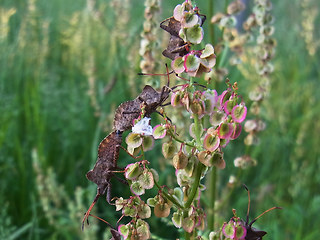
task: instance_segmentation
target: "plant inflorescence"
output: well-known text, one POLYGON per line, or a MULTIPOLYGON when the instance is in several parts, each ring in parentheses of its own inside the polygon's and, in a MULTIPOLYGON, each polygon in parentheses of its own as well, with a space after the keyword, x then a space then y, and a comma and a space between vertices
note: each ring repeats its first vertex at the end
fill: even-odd
MULTIPOLYGON (((133 100, 121 104, 115 112, 114 132, 105 139, 99 146, 99 153, 97 162, 93 170, 88 172, 87 177, 98 185, 98 197, 106 192, 108 202, 111 203, 110 191, 111 187, 110 179, 118 172, 124 172, 124 179, 120 180, 128 184, 132 193, 129 198, 117 197, 113 198, 116 211, 122 212, 118 227, 113 229, 113 238, 117 240, 121 236, 125 239, 151 239, 152 231, 147 221, 152 216, 152 207, 155 216, 161 218, 171 218, 172 225, 184 233, 184 239, 202 239, 209 234, 205 233, 207 215, 202 202, 203 197, 206 187, 202 181, 212 169, 224 169, 230 162, 224 159, 224 151, 229 142, 238 138, 242 130, 241 123, 245 120, 247 113, 247 108, 243 98, 239 93, 238 83, 226 79, 226 89, 219 94, 217 90, 201 84, 195 80, 206 74, 210 74, 217 63, 217 58, 212 44, 203 44, 204 38, 204 31, 203 27, 206 17, 190 0, 186 0, 174 8, 173 15, 160 23, 160 27, 170 34, 169 41, 162 54, 170 60, 172 71, 167 70, 165 74, 157 74, 147 73, 139 75, 158 75, 167 77, 167 85, 163 86, 161 91, 157 91, 147 84, 140 94, 133 100), (156 141, 162 141, 162 155, 175 171, 175 183, 170 185, 160 185, 162 181, 159 177, 158 170, 151 167, 147 152, 153 150, 156 141), (126 151, 136 160, 120 170, 117 164, 121 142, 121 133, 131 129, 125 140, 127 146, 126 151), (171 108, 183 115, 184 121, 183 128, 170 119, 171 108), (162 117, 162 122, 153 127, 150 122, 153 112, 159 113, 162 117), (153 188, 157 189, 157 194, 150 198, 144 198, 145 193, 153 188), (176 86, 169 86, 173 75, 175 78, 176 86), (122 223, 123 217, 128 222, 122 223)), ((266 58, 258 62, 259 74, 266 76, 270 65, 267 61, 273 53, 273 49, 269 45, 272 28, 265 25, 270 22, 268 12, 270 8, 267 1, 259 1, 260 6, 266 9, 259 16, 256 12, 255 24, 261 25, 258 50, 265 52, 266 58)), ((251 227, 252 223, 245 222, 236 216, 234 211, 234 217, 219 230, 209 235, 211 239, 252 239, 249 235, 253 231, 251 227)), ((227 15, 214 18, 211 22, 217 22, 226 29, 224 38, 230 37, 232 33, 233 15, 244 8, 240 1, 235 1, 227 7, 227 15)), ((244 161, 236 158, 235 165, 244 165, 244 161)), ((86 214, 84 220, 89 217, 92 205, 86 214)), ((236 44, 230 44, 231 48, 236 49, 236 44)), ((250 21, 245 23, 249 30, 250 21)))

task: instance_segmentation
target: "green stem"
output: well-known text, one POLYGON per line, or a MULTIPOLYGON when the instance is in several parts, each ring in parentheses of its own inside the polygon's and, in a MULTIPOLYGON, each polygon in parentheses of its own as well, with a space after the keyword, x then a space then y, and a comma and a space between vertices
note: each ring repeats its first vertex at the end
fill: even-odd
POLYGON ((228 46, 224 46, 223 53, 222 51, 221 56, 218 60, 217 58, 217 67, 220 68, 223 66, 226 60, 227 55, 229 50, 229 47, 228 46))
POLYGON ((197 166, 195 177, 195 180, 193 184, 189 195, 188 198, 187 202, 185 204, 185 209, 188 209, 191 205, 198 191, 198 188, 200 183, 200 179, 204 166, 203 164, 199 162, 197 166))
POLYGON ((225 14, 227 12, 228 2, 228 0, 225 0, 225 8, 224 6, 225 10, 224 8, 225 14))
MULTIPOLYGON (((200 183, 200 179, 204 166, 203 164, 199 162, 196 169, 195 180, 193 184, 187 201, 185 204, 185 208, 188 209, 192 203, 196 195, 200 183)), ((195 130, 196 142, 198 148, 200 148, 202 146, 201 141, 200 121, 197 114, 193 114, 193 118, 195 126, 195 130)))
POLYGON ((185 231, 185 240, 190 240, 191 238, 190 237, 190 233, 189 233, 185 231))
MULTIPOLYGON (((209 27, 209 34, 211 43, 213 44, 215 41, 214 25, 212 24, 210 24, 209 27)), ((209 0, 209 17, 212 18, 214 14, 214 10, 215 6, 214 4, 214 0, 209 0)))
POLYGON ((165 198, 170 201, 177 207, 181 209, 185 208, 174 198, 169 194, 164 191, 162 187, 157 183, 159 182, 154 181, 155 184, 158 189, 161 190, 162 193, 165 198))
POLYGON ((215 218, 214 212, 216 196, 216 187, 217 171, 216 167, 213 167, 209 177, 208 192, 209 205, 208 218, 208 227, 210 231, 212 231, 214 230, 215 218))
POLYGON ((198 147, 202 146, 201 139, 200 122, 197 114, 193 114, 193 116, 195 127, 196 145, 197 143, 198 147))
POLYGON ((188 143, 182 140, 176 136, 177 135, 173 133, 171 129, 168 129, 168 132, 171 137, 178 142, 182 143, 193 148, 197 147, 196 146, 190 143, 188 143))

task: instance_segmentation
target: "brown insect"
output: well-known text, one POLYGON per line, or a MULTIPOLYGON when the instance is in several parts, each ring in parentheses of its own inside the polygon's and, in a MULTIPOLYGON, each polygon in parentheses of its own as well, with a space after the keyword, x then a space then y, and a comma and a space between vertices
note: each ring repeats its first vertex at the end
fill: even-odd
POLYGON ((165 106, 164 102, 168 99, 171 90, 169 87, 169 75, 173 72, 169 72, 167 67, 167 74, 149 74, 139 73, 139 75, 153 75, 168 76, 168 81, 167 85, 163 87, 161 91, 157 91, 152 87, 150 85, 146 85, 138 96, 138 97, 133 100, 122 103, 115 111, 114 124, 113 122, 114 129, 121 131, 125 131, 129 129, 133 126, 133 121, 140 116, 142 107, 144 107, 145 115, 148 118, 153 112, 157 112, 157 108, 160 106, 165 106))
POLYGON ((257 221, 261 216, 270 211, 276 209, 283 209, 280 207, 273 207, 265 211, 257 217, 255 218, 249 223, 249 219, 250 203, 250 192, 246 185, 244 185, 244 186, 248 193, 248 207, 246 219, 245 223, 242 219, 243 224, 247 231, 247 233, 245 239, 248 240, 262 240, 262 237, 268 233, 265 231, 255 229, 257 228, 252 227, 253 223, 257 221))
MULTIPOLYGON (((83 230, 86 219, 88 223, 88 218, 93 207, 101 195, 106 194, 106 199, 109 204, 111 204, 111 178, 115 176, 120 182, 127 184, 126 181, 116 176, 115 173, 119 168, 117 164, 120 148, 122 148, 126 151, 121 145, 122 141, 122 133, 132 127, 134 119, 138 118, 141 113, 142 106, 144 106, 146 116, 150 116, 154 112, 156 112, 157 107, 162 106, 165 100, 169 97, 170 89, 166 86, 163 87, 161 92, 157 91, 147 84, 136 99, 122 103, 117 109, 115 113, 114 124, 114 128, 115 130, 102 140, 98 148, 98 156, 97 161, 93 169, 86 174, 87 179, 97 184, 97 193, 91 205, 85 214, 82 223, 82 228, 83 230)), ((167 67, 167 74, 155 74, 158 75, 168 75, 168 86, 169 84, 169 73, 167 67)))
MULTIPOLYGON (((181 23, 174 18, 175 17, 170 17, 161 22, 160 25, 161 28, 166 31, 170 34, 170 37, 168 45, 166 49, 162 52, 163 56, 170 58, 172 60, 179 56, 183 56, 189 53, 190 49, 191 43, 186 42, 179 36, 179 32, 181 28, 181 23)), ((195 13, 201 17, 201 27, 206 19, 206 16, 198 13, 195 13)))
POLYGON ((118 169, 117 162, 122 141, 122 132, 117 130, 111 133, 100 142, 98 149, 98 156, 97 161, 93 169, 88 172, 86 176, 89 180, 97 184, 97 193, 91 205, 85 215, 82 222, 82 229, 84 228, 84 224, 87 219, 88 223, 88 218, 93 207, 101 195, 106 194, 106 199, 109 204, 111 204, 111 186, 110 179, 114 176, 121 182, 127 184, 126 181, 116 176, 115 173, 118 169))
POLYGON ((183 56, 187 54, 189 51, 188 47, 189 49, 190 44, 187 43, 179 36, 179 32, 181 28, 181 23, 178 21, 173 18, 175 17, 171 17, 167 19, 166 19, 160 23, 160 27, 164 30, 170 33, 170 37, 168 45, 166 49, 162 52, 163 56, 170 58, 172 60, 179 56, 183 56))

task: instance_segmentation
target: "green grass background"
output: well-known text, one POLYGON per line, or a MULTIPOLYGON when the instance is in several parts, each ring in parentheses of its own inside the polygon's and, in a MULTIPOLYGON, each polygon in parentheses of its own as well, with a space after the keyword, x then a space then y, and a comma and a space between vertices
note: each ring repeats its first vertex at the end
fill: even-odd
MULTIPOLYGON (((139 42, 142 29, 144 5, 142 0, 132 0, 128 9, 121 7, 121 11, 128 11, 124 16, 110 6, 110 1, 97 0, 96 7, 104 16, 97 20, 89 10, 85 0, 24 1, 16 0, 0 0, 0 19, 9 19, 7 23, 1 25, 0 46, 0 210, 0 239, 108 239, 105 225, 92 220, 90 227, 81 232, 80 225, 83 214, 93 199, 97 187, 85 178, 85 174, 93 165, 96 159, 96 151, 99 141, 111 130, 114 109, 122 102, 134 98, 141 88, 143 80, 135 74, 139 71, 139 42), (11 8, 16 12, 10 18, 4 15, 11 8), (106 93, 105 89, 113 82, 114 86, 106 93), (125 25, 121 24, 127 16, 130 21, 125 25)), ((317 239, 320 235, 319 227, 320 195, 320 163, 319 146, 320 118, 319 93, 320 89, 319 52, 313 56, 309 55, 303 38, 304 30, 301 26, 303 19, 299 0, 274 1, 274 10, 277 45, 270 97, 265 103, 263 115, 267 122, 267 128, 261 135, 261 144, 253 149, 253 154, 259 165, 241 173, 241 180, 251 189, 252 205, 252 218, 273 205, 282 206, 284 210, 271 212, 259 219, 255 226, 269 232, 265 239, 317 239)), ((228 167, 219 173, 220 184, 219 188, 221 193, 230 174, 238 174, 231 162, 244 150, 240 139, 230 144, 225 155, 228 167)), ((225 207, 224 222, 232 216, 232 208, 238 209, 238 215, 245 217, 247 202, 247 193, 240 186, 231 195, 225 207)), ((168 226, 158 219, 154 219, 150 222, 152 234, 168 239, 176 237, 173 226, 168 226)), ((119 214, 114 216, 114 209, 100 199, 96 212, 114 225, 119 214)), ((238 70, 231 68, 230 79, 237 82, 244 93, 249 85, 238 70)), ((160 20, 170 16, 172 9, 179 1, 163 0, 160 20)), ((198 3, 204 14, 208 14, 208 1, 198 3)), ((156 145, 154 156, 148 152, 150 159, 156 159, 161 145, 156 145)), ((314 24, 316 37, 319 37, 319 16, 314 24)), ((114 193, 121 192, 122 185, 115 184, 114 193)), ((162 172, 160 177, 167 178, 166 172, 162 172)), ((163 63, 166 59, 160 58, 159 63, 163 63)), ((313 0, 316 10, 320 10, 313 0)), ((122 153, 121 158, 128 158, 122 153)), ((163 37, 161 32, 159 40, 163 37)))

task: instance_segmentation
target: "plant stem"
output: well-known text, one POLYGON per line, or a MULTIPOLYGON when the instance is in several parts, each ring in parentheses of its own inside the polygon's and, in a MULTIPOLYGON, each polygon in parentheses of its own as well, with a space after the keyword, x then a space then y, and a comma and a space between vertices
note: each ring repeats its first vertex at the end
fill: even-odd
POLYGON ((189 233, 185 231, 185 240, 190 240, 190 233, 189 233))
POLYGON ((216 64, 218 68, 221 68, 224 64, 226 60, 227 55, 229 51, 229 50, 228 46, 225 46, 222 53, 221 52, 221 56, 218 60, 217 58, 217 64, 216 64))
POLYGON ((200 140, 201 136, 200 127, 200 122, 197 114, 193 114, 194 123, 195 125, 195 129, 196 143, 198 147, 202 146, 201 139, 200 140))
POLYGON ((188 198, 187 202, 185 204, 185 209, 188 209, 192 203, 197 193, 200 182, 200 179, 204 166, 203 164, 199 162, 197 166, 195 178, 195 180, 193 184, 189 195, 188 198))
POLYGON ((170 201, 179 208, 182 209, 184 208, 178 201, 169 194, 165 192, 161 186, 159 185, 157 181, 154 181, 157 188, 162 191, 163 196, 168 200, 170 201))
POLYGON ((182 140, 176 136, 177 135, 173 133, 171 129, 169 129, 168 132, 171 137, 178 142, 182 143, 188 146, 193 148, 196 147, 196 146, 190 143, 188 143, 182 140))
POLYGON ((208 192, 209 205, 208 218, 208 227, 210 231, 214 231, 215 217, 214 212, 216 196, 216 187, 217 171, 216 167, 213 167, 209 177, 208 192))
MULTIPOLYGON (((213 44, 215 41, 214 25, 212 24, 210 24, 209 27, 209 34, 211 43, 213 44)), ((214 0, 209 0, 209 17, 211 18, 214 14, 214 8, 215 8, 214 4, 214 0)))
MULTIPOLYGON (((203 164, 199 162, 196 169, 195 180, 193 184, 187 201, 185 204, 185 209, 188 209, 192 203, 196 195, 200 183, 200 179, 204 166, 203 164)), ((195 130, 196 142, 198 148, 200 148, 201 145, 202 147, 201 141, 200 122, 197 114, 193 114, 193 118, 195 126, 195 130)))

